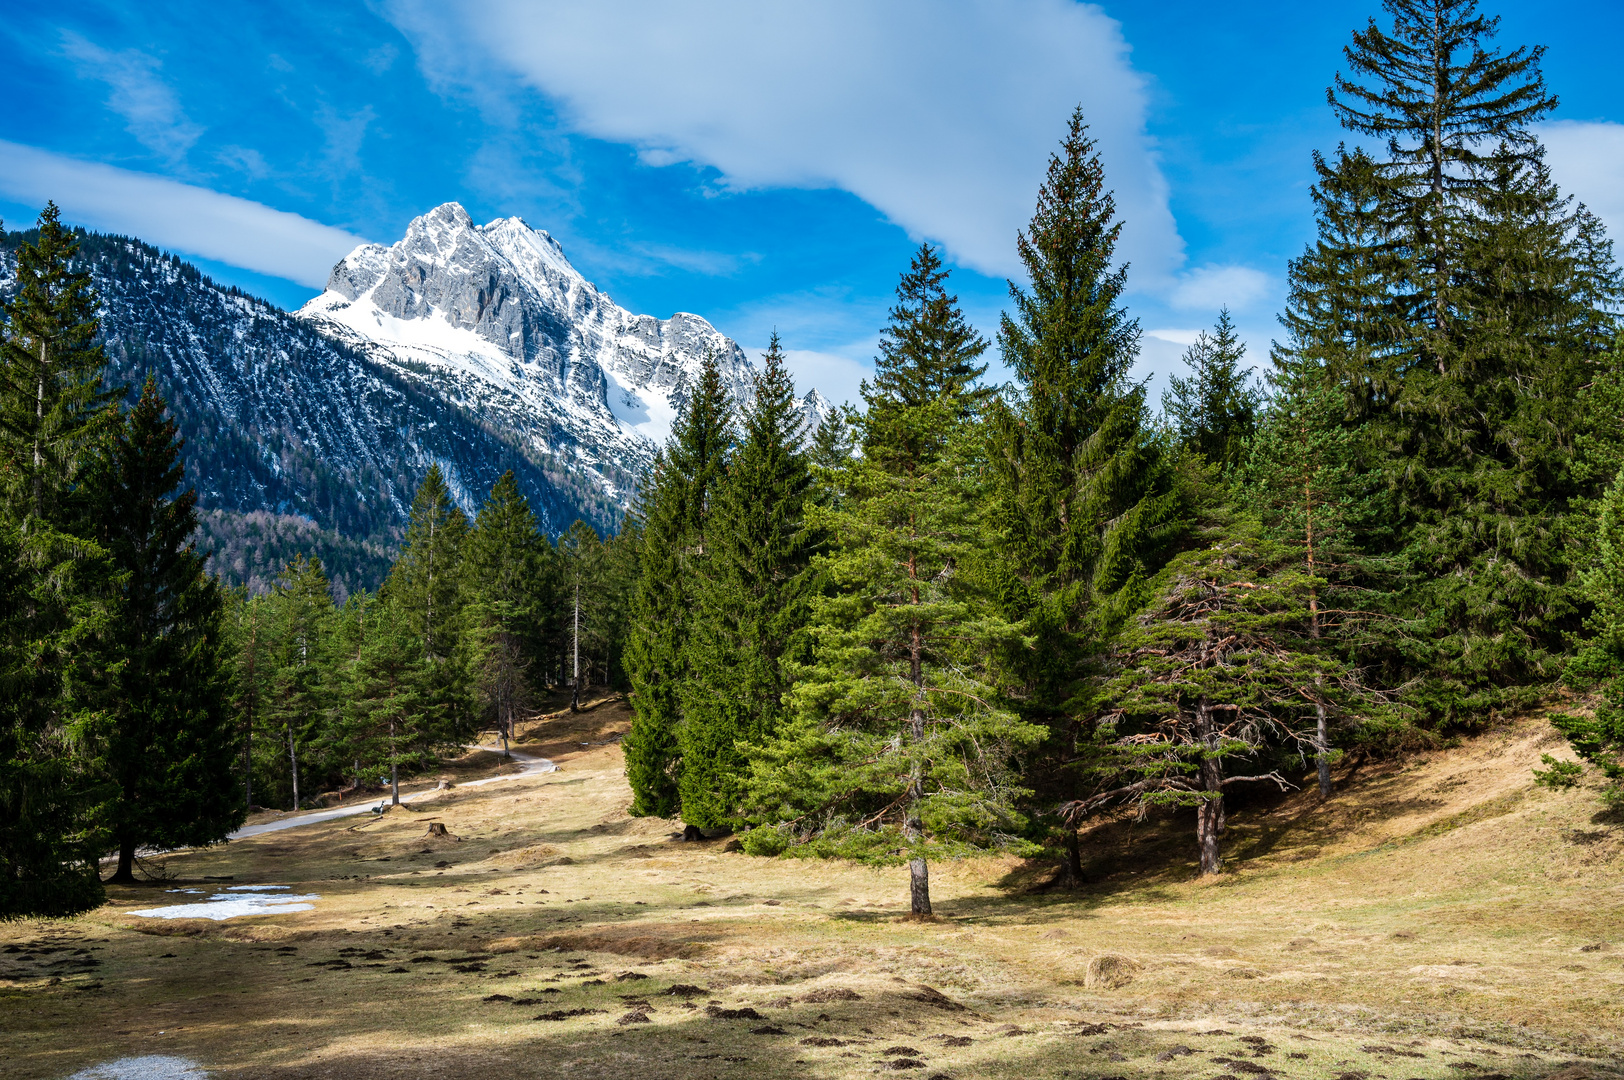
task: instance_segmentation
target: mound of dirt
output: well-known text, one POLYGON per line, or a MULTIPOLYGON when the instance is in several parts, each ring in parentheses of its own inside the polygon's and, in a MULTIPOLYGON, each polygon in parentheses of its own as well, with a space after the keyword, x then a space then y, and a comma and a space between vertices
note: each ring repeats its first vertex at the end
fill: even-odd
POLYGON ((801 996, 800 1000, 804 1003, 826 1003, 842 1001, 857 1001, 862 1000, 861 995, 847 988, 841 987, 823 988, 801 996))

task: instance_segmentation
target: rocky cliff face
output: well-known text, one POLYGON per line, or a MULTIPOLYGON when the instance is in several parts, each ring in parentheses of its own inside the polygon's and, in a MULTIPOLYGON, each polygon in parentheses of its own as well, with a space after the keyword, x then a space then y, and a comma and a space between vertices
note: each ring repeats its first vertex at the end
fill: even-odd
MULTIPOLYGON (((750 400, 754 368, 740 347, 698 316, 680 312, 664 320, 623 310, 573 268, 554 238, 514 217, 476 226, 462 206, 450 202, 412 221, 403 239, 389 247, 369 245, 358 248, 333 269, 326 290, 296 313, 306 323, 439 396, 458 402, 511 436, 525 449, 563 463, 611 502, 624 503, 687 400, 706 354, 715 355, 729 392, 741 406, 750 400)), ((814 427, 829 406, 813 391, 803 407, 814 427)))
MULTIPOLYGON (((185 436, 187 481, 198 489, 206 544, 219 552, 214 567, 233 582, 270 582, 293 549, 320 553, 344 588, 374 587, 404 529, 413 493, 430 464, 440 464, 463 510, 473 514, 501 473, 511 468, 546 530, 556 535, 580 517, 605 533, 616 528, 635 494, 635 483, 686 401, 707 350, 720 358, 729 390, 741 405, 749 402, 753 367, 738 346, 696 315, 678 314, 664 321, 622 310, 571 267, 551 237, 512 218, 476 227, 459 205, 448 204, 416 220, 396 245, 360 247, 334 269, 328 289, 295 315, 211 281, 193 266, 132 238, 82 235, 80 257, 100 297, 110 381, 135 387, 153 374, 185 436)), ((0 298, 14 287, 14 248, 27 234, 0 235, 0 298)), ((829 406, 811 391, 803 409, 814 426, 829 406)))

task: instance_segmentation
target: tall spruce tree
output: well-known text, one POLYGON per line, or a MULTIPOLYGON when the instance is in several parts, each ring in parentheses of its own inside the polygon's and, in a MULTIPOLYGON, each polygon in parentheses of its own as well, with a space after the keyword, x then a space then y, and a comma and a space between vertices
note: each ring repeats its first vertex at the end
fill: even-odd
POLYGON ((77 245, 71 232, 61 224, 58 208, 51 202, 39 216, 37 241, 17 248, 17 290, 5 309, 8 332, 0 346, 4 360, 0 370, 0 490, 15 518, 67 525, 74 512, 67 507, 80 459, 118 418, 112 406, 122 393, 102 386, 106 357, 98 341, 98 303, 88 275, 73 268, 77 245))
POLYGON ((699 379, 644 485, 639 515, 638 577, 631 603, 632 614, 626 660, 632 691, 633 722, 622 744, 633 797, 632 813, 641 816, 677 817, 680 810, 679 781, 682 762, 676 734, 681 721, 680 689, 686 677, 685 642, 691 611, 691 584, 696 564, 706 557, 705 535, 717 489, 734 436, 731 405, 714 356, 706 354, 699 379))
POLYGON ((285 569, 269 600, 275 637, 273 694, 263 715, 266 728, 275 735, 289 785, 285 790, 292 810, 301 808, 301 761, 311 742, 321 736, 332 719, 340 684, 334 651, 336 615, 330 585, 319 559, 297 556, 285 569))
POLYGON ((434 663, 413 631, 416 621, 411 614, 388 602, 362 599, 357 611, 360 636, 349 670, 342 716, 344 746, 359 762, 387 765, 392 803, 399 805, 400 767, 420 768, 433 762, 438 752, 455 745, 458 731, 448 720, 448 704, 438 692, 434 663))
POLYGON ((754 401, 742 419, 740 438, 718 491, 706 530, 708 553, 694 587, 693 613, 685 641, 686 678, 680 690, 684 721, 678 728, 678 749, 685 765, 678 785, 682 818, 687 825, 700 830, 734 825, 748 767, 740 744, 770 740, 783 722, 789 678, 785 663, 803 650, 812 584, 810 564, 819 540, 805 519, 814 481, 802 446, 805 428, 778 336, 774 332, 754 386, 754 401))
MULTIPOLYGON (((775 738, 753 748, 750 799, 758 825, 745 839, 746 850, 767 855, 793 846, 805 852, 909 865, 911 910, 915 916, 930 916, 929 859, 1021 843, 1015 838, 1027 825, 1016 804, 1027 793, 1011 763, 1041 732, 1003 707, 993 681, 992 656, 1018 648, 1018 633, 997 611, 975 575, 965 572, 981 544, 975 481, 981 472, 972 425, 977 389, 972 382, 938 375, 967 356, 963 337, 943 330, 963 324, 955 304, 909 303, 919 288, 919 260, 903 281, 884 341, 926 343, 881 351, 875 379, 862 387, 868 410, 860 426, 862 456, 850 459, 838 501, 818 503, 807 516, 831 538, 833 550, 814 564, 826 576, 827 590, 812 601, 811 662, 793 667, 792 716, 775 738)), ((944 297, 938 276, 929 287, 944 297)))
POLYGON ((119 855, 113 882, 134 883, 134 853, 148 847, 202 846, 223 841, 242 821, 246 811, 237 796, 234 768, 239 746, 229 706, 224 659, 223 603, 218 582, 204 572, 205 557, 190 542, 197 529, 196 492, 179 489, 184 479, 177 428, 149 376, 138 403, 92 459, 85 478, 86 501, 97 541, 108 551, 117 574, 110 601, 112 617, 99 645, 105 674, 99 693, 100 712, 85 741, 96 772, 108 779, 112 793, 101 809, 102 823, 119 855))
POLYGON ((74 751, 79 731, 94 719, 95 639, 107 629, 109 614, 104 591, 114 575, 104 552, 93 544, 38 525, 25 532, 22 523, 0 513, 0 920, 20 917, 72 915, 100 904, 105 896, 97 868, 106 834, 95 827, 94 809, 105 795, 105 786, 74 751))
MULTIPOLYGON (((1032 777, 1049 809, 1069 795, 1080 732, 1075 718, 1089 713, 1079 700, 1116 623, 1143 598, 1137 584, 1152 576, 1185 526, 1185 512, 1169 455, 1149 425, 1142 386, 1129 379, 1141 332, 1121 304, 1128 268, 1112 266, 1121 227, 1098 154, 1079 110, 1073 113, 1060 152, 1052 156, 1033 219, 1017 242, 1030 284, 1009 286, 1014 312, 1003 317, 998 339, 1003 361, 1016 377, 1009 399, 992 402, 988 522, 996 556, 989 571, 997 577, 1004 617, 1019 623, 1034 644, 1004 656, 1005 677, 1025 719, 1047 727, 1049 738, 1032 777)), ((1072 876, 1079 872, 1075 832, 1061 826, 1072 876)))
POLYGON ((73 270, 75 245, 53 205, 41 214, 38 240, 16 249, 16 289, 0 320, 0 634, 0 918, 31 915, 67 915, 94 906, 104 897, 96 863, 107 834, 99 829, 96 809, 106 795, 103 780, 78 751, 98 708, 99 654, 95 644, 110 623, 108 592, 120 577, 104 549, 91 538, 77 494, 83 457, 118 416, 100 382, 104 359, 95 343, 97 301, 86 276, 73 270))
POLYGON ((1562 539, 1571 507, 1600 491, 1582 487, 1571 464, 1582 412, 1568 404, 1590 380, 1605 308, 1617 300, 1596 290, 1594 226, 1570 210, 1549 179, 1531 125, 1556 107, 1539 74, 1540 49, 1490 50, 1498 20, 1483 18, 1470 0, 1389 0, 1390 32, 1371 24, 1346 51, 1351 69, 1327 94, 1345 127, 1387 139, 1386 155, 1364 177, 1322 167, 1322 195, 1338 193, 1323 180, 1358 179, 1361 189, 1351 209, 1345 200, 1321 198, 1321 243, 1295 268, 1293 338, 1324 348, 1327 375, 1344 390, 1368 438, 1360 454, 1364 467, 1381 472, 1394 494, 1395 530, 1384 554, 1403 561, 1407 582, 1376 657, 1391 682, 1413 680, 1413 699, 1435 718, 1469 719, 1529 696, 1532 686, 1555 675, 1564 636, 1577 626, 1580 607, 1562 539), (1357 293, 1324 271, 1336 266, 1364 266, 1357 293), (1338 318, 1337 307, 1362 309, 1363 322, 1338 318), (1345 242, 1350 218, 1363 234, 1356 245, 1345 242))
POLYGON ((474 689, 486 721, 495 724, 506 749, 518 718, 531 704, 541 659, 541 614, 553 601, 551 547, 540 533, 537 520, 511 471, 500 477, 477 516, 465 546, 463 584, 474 689))
POLYGON ((1221 310, 1212 334, 1202 331, 1183 357, 1189 377, 1169 376, 1169 389, 1163 394, 1163 413, 1182 443, 1228 473, 1241 463, 1248 439, 1254 434, 1262 393, 1250 383, 1251 368, 1240 368, 1246 352, 1226 307, 1221 310))

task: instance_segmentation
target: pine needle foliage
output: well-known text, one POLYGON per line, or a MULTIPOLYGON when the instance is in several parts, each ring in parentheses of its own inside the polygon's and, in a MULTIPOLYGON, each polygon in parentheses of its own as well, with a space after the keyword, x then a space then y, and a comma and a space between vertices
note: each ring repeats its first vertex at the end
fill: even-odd
POLYGON ((1007 571, 1002 586, 1007 616, 1024 623, 1040 643, 1025 672, 1028 716, 1059 717, 1084 678, 1083 662, 1137 598, 1129 584, 1152 574, 1185 526, 1169 457, 1147 422, 1143 386, 1129 379, 1141 331, 1121 304, 1128 268, 1112 266, 1121 227, 1098 154, 1079 110, 1074 113, 1060 152, 1052 156, 1033 220, 1017 241, 1030 286, 1009 285, 1014 313, 1004 315, 998 337, 1003 360, 1017 377, 1010 402, 995 401, 991 409, 990 520, 1007 571))
POLYGON ((1163 416, 1174 428, 1181 443, 1227 473, 1242 463, 1248 439, 1253 435, 1263 393, 1252 384, 1250 367, 1242 368, 1246 347, 1239 337, 1227 308, 1222 308, 1211 334, 1203 330, 1181 359, 1190 373, 1187 378, 1170 374, 1162 405, 1163 416))
POLYGON ((787 664, 806 651, 804 636, 815 582, 810 567, 821 538, 806 520, 814 482, 803 444, 804 425, 778 334, 773 334, 754 385, 754 400, 742 418, 739 441, 730 458, 706 529, 707 556, 694 582, 694 609, 685 645, 688 676, 681 689, 683 720, 677 735, 684 766, 679 785, 683 822, 703 830, 735 825, 747 767, 741 744, 768 742, 776 733, 788 712, 783 698, 790 685, 787 664))
POLYGON ((680 688, 687 675, 685 652, 696 564, 706 558, 705 534, 734 433, 730 402, 714 356, 707 354, 696 386, 645 483, 639 515, 638 579, 631 602, 631 623, 625 659, 632 690, 633 723, 622 743, 635 816, 677 817, 680 812, 679 779, 682 760, 676 734, 682 718, 680 688))
MULTIPOLYGON (((966 567, 973 562, 983 537, 977 515, 982 442, 968 421, 974 414, 974 385, 930 374, 944 369, 943 358, 897 349, 878 358, 876 379, 862 388, 868 411, 859 428, 863 454, 848 461, 839 500, 817 504, 807 516, 835 545, 815 562, 827 590, 812 601, 811 661, 791 668, 796 682, 788 698, 795 712, 777 737, 753 749, 750 798, 760 825, 744 838, 747 852, 847 857, 878 863, 908 862, 912 913, 930 915, 928 860, 995 848, 1027 850, 1018 757, 1042 734, 1001 702, 991 658, 1023 647, 1021 638, 966 567), (911 404, 903 395, 922 385, 932 389, 911 404)), ((918 263, 902 284, 887 340, 953 342, 953 336, 902 324, 915 319, 953 326, 959 319, 955 306, 906 304, 918 263)))
POLYGON ((464 546, 463 589, 469 664, 476 698, 483 720, 497 729, 506 748, 516 722, 533 701, 543 647, 541 633, 547 611, 557 603, 557 571, 553 549, 539 530, 539 523, 510 470, 498 480, 478 514, 464 546))
POLYGON ((17 248, 17 291, 4 310, 9 329, 0 347, 0 493, 10 514, 18 520, 47 520, 65 528, 75 512, 68 507, 80 461, 119 418, 113 404, 122 394, 122 388, 106 389, 100 380, 107 360, 98 341, 98 303, 88 275, 73 268, 77 246, 73 234, 60 224, 60 214, 53 202, 39 216, 37 241, 17 248))
POLYGON ((142 848, 196 847, 222 842, 245 818, 233 771, 240 745, 227 701, 223 600, 218 582, 203 571, 206 559, 190 542, 197 529, 196 494, 184 484, 177 427, 149 377, 138 402, 90 461, 85 484, 95 537, 109 554, 117 575, 111 580, 110 621, 98 644, 102 660, 96 721, 81 729, 81 753, 90 755, 93 771, 107 779, 112 793, 100 810, 101 824, 118 852, 114 882, 133 883, 135 853, 142 848))
POLYGON ((1325 582, 1312 576, 1293 547, 1268 537, 1253 519, 1238 517, 1208 522, 1201 545, 1174 558, 1158 580, 1155 599, 1123 632, 1113 651, 1114 673, 1100 693, 1105 709, 1094 731, 1096 753, 1088 768, 1094 790, 1062 808, 1073 821, 1112 803, 1195 808, 1200 873, 1219 874, 1224 790, 1239 783, 1271 782, 1284 789, 1292 785, 1271 763, 1285 753, 1325 753, 1315 734, 1317 715, 1328 707, 1371 711, 1375 703, 1353 669, 1314 635, 1311 602, 1325 582), (1227 761, 1250 758, 1263 771, 1231 776, 1227 761))

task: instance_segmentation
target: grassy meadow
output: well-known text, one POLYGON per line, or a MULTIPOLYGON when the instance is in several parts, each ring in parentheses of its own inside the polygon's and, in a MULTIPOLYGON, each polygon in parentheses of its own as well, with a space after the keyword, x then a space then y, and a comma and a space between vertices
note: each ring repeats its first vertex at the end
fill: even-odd
POLYGON ((505 768, 494 754, 475 753, 411 787, 454 783, 406 809, 294 828, 160 860, 166 883, 112 890, 109 905, 77 919, 0 924, 0 1053, 11 1080, 64 1077, 101 1062, 143 1054, 188 1057, 222 1078, 370 1077, 839 1078, 898 1072, 926 1080, 1281 1077, 1361 1080, 1624 1077, 1624 823, 1586 789, 1558 794, 1533 787, 1530 768, 1565 744, 1536 716, 1398 764, 1348 761, 1328 805, 1309 792, 1236 804, 1229 817, 1224 877, 1196 884, 1192 830, 1184 818, 1103 821, 1085 840, 1091 886, 1075 892, 1047 888, 1054 867, 991 858, 933 866, 934 921, 907 920, 907 870, 743 856, 722 840, 682 844, 677 822, 630 818, 618 738, 630 716, 613 697, 529 724, 517 748, 553 758, 561 771, 464 789, 455 783, 505 768), (132 911, 187 900, 164 889, 272 883, 319 895, 313 910, 216 921, 137 918, 132 911))

